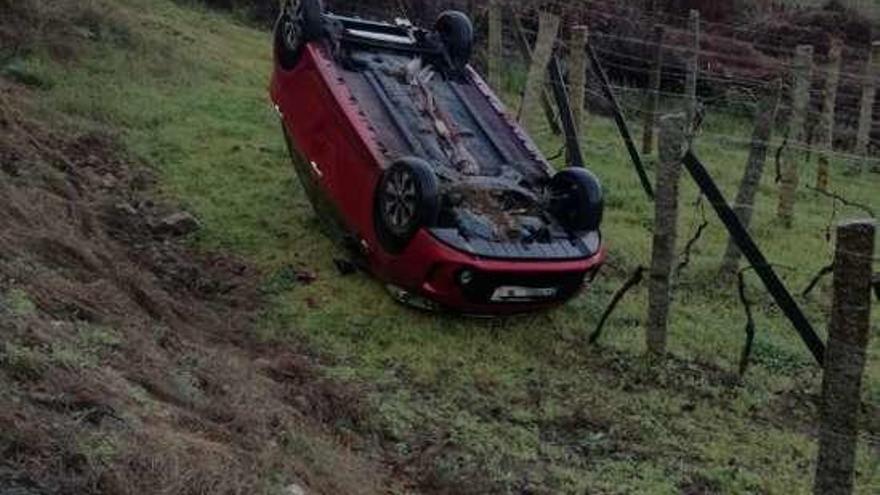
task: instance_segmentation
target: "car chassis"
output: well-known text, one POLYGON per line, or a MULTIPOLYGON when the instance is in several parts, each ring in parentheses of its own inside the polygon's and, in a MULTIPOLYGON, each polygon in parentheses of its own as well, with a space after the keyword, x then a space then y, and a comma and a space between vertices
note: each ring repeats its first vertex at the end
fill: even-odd
POLYGON ((555 171, 469 63, 474 31, 467 17, 457 12, 443 12, 432 31, 418 28, 403 20, 383 23, 325 13, 319 0, 288 0, 275 28, 275 62, 270 91, 299 178, 320 219, 329 219, 335 236, 351 248, 360 265, 386 284, 397 299, 419 307, 482 315, 510 314, 552 306, 571 298, 599 268, 607 255, 599 229, 603 209, 602 190, 597 179, 582 166, 555 171))

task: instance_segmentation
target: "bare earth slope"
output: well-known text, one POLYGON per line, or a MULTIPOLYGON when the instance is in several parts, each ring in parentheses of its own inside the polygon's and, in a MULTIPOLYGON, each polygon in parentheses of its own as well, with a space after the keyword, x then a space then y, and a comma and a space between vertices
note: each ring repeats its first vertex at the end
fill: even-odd
MULTIPOLYGON (((41 94, 23 77, 0 78, 0 493, 33 494, 68 493, 168 494, 197 493, 277 493, 295 483, 313 493, 370 493, 382 486, 381 471, 342 446, 322 424, 358 415, 354 392, 319 377, 312 359, 302 353, 259 345, 251 333, 261 300, 256 269, 235 258, 192 250, 179 237, 197 227, 190 218, 155 199, 153 174, 124 150, 115 136, 72 127, 62 113, 48 115, 35 110, 33 103, 41 94)), ((5 25, 2 33, 26 44, 26 25, 5 25)), ((76 63, 75 50, 55 52, 70 64, 76 63)), ((50 48, 78 41, 62 34, 50 48)))

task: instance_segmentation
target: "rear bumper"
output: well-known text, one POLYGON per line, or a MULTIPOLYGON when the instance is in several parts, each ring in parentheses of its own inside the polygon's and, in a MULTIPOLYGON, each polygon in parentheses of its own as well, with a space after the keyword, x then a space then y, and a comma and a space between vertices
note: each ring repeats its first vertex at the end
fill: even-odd
POLYGON ((526 312, 552 307, 565 302, 575 296, 600 268, 607 256, 606 249, 601 245, 592 256, 569 260, 500 260, 480 258, 457 250, 441 242, 425 231, 420 231, 402 254, 386 261, 376 274, 390 284, 412 294, 429 300, 438 308, 472 315, 502 315, 526 312))

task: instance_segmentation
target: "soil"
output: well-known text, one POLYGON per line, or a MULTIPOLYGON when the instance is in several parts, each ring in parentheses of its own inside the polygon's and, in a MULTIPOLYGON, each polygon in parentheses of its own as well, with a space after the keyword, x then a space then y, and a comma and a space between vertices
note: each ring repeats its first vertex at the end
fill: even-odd
POLYGON ((30 493, 253 493, 256 487, 296 483, 313 493, 373 493, 386 484, 382 469, 350 452, 350 442, 338 441, 335 425, 358 422, 360 391, 319 377, 317 360, 307 353, 260 343, 252 334, 261 303, 258 270, 234 257, 197 251, 173 230, 157 228, 176 208, 150 198, 154 180, 150 171, 127 155, 112 135, 69 130, 34 119, 29 90, 0 80, 0 343, 0 492, 30 493))

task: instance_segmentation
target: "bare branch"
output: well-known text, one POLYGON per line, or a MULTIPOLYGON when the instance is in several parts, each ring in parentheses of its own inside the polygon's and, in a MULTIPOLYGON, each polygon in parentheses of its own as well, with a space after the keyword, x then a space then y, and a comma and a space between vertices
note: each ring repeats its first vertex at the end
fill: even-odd
POLYGON ((783 141, 776 151, 775 158, 775 178, 774 182, 778 184, 782 179, 782 156, 786 149, 788 145, 788 131, 786 131, 783 141))
POLYGON ((755 325, 752 310, 752 304, 746 294, 746 289, 744 273, 748 270, 744 269, 737 272, 738 282, 738 290, 739 298, 743 306, 745 314, 747 319, 745 327, 746 338, 739 364, 739 372, 741 376, 745 374, 749 364, 752 349, 755 335, 755 325))
POLYGON ((811 186, 807 186, 808 189, 815 192, 838 201, 847 206, 853 207, 861 210, 873 218, 877 218, 873 209, 863 204, 851 201, 833 192, 828 192, 811 186))
POLYGON ((810 282, 807 286, 802 293, 802 297, 807 298, 813 290, 818 284, 822 278, 826 276, 832 272, 835 264, 832 263, 820 269, 818 273, 812 278, 810 282))
POLYGON ((605 322, 628 291, 639 284, 643 279, 645 267, 639 265, 633 273, 620 289, 615 293, 606 309, 600 319, 596 329, 590 336, 589 343, 594 344, 597 342, 601 335, 605 322))
POLYGON ((691 257, 692 250, 696 244, 701 238, 706 228, 709 226, 709 222, 706 216, 703 201, 703 197, 701 194, 693 205, 699 209, 701 217, 701 223, 698 227, 694 235, 686 244, 681 256, 681 260, 675 270, 676 276, 681 273, 682 270, 689 265, 691 257))
POLYGON ((548 161, 552 162, 558 159, 563 156, 563 155, 567 150, 567 148, 564 144, 558 151, 551 156, 548 156, 547 159, 548 161))

